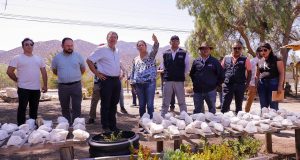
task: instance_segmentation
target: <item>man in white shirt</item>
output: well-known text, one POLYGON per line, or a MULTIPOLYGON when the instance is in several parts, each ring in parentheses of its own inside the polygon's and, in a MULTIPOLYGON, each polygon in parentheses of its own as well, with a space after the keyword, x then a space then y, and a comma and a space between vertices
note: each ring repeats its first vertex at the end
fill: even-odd
POLYGON ((18 125, 24 124, 26 120, 26 113, 28 102, 29 104, 29 117, 32 119, 36 119, 37 117, 38 108, 40 96, 40 71, 42 75, 43 83, 42 92, 47 92, 47 73, 45 68, 45 64, 42 58, 36 55, 32 55, 34 43, 30 38, 25 38, 22 42, 22 46, 24 53, 18 55, 13 58, 10 62, 7 70, 7 74, 11 79, 17 83, 18 89, 18 98, 19 104, 17 114, 17 121, 18 125), (14 70, 17 70, 17 75, 15 74, 14 70))
POLYGON ((117 105, 119 101, 120 95, 121 86, 120 77, 120 53, 116 47, 118 36, 116 32, 111 31, 107 35, 107 45, 100 46, 88 57, 86 61, 90 69, 99 79, 98 83, 100 87, 101 107, 101 119, 102 129, 105 131, 111 130, 112 131, 117 131, 119 130, 116 125, 116 117, 117 105), (94 63, 97 65, 97 69, 95 68, 94 63))

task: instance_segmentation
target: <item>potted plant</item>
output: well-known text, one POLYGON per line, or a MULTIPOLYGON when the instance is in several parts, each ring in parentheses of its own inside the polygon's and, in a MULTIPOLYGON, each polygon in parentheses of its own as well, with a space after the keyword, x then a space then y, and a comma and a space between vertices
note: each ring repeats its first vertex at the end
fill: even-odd
POLYGON ((94 157, 113 156, 126 155, 130 155, 130 148, 132 147, 137 149, 139 145, 139 135, 131 131, 121 131, 119 132, 107 132, 93 136, 90 138, 88 142, 90 147, 89 151, 90 155, 90 157, 94 157))

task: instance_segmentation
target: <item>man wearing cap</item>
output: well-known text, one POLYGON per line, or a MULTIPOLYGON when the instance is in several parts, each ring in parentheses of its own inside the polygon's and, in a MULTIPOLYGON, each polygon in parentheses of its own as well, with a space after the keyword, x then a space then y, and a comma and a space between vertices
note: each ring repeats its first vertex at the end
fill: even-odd
POLYGON ((193 84, 194 97, 193 97, 195 109, 194 108, 194 113, 200 113, 200 112, 204 113, 204 100, 205 100, 208 106, 209 110, 209 112, 214 113, 216 112, 216 105, 215 107, 216 99, 216 89, 218 85, 221 85, 224 79, 223 70, 221 65, 217 59, 210 55, 213 48, 204 41, 198 49, 199 53, 199 57, 196 59, 194 61, 190 72, 190 76, 192 80, 193 84))
POLYGON ((224 69, 225 75, 223 90, 223 104, 221 108, 221 112, 224 113, 229 111, 230 109, 230 105, 234 95, 235 99, 235 102, 236 108, 235 112, 237 113, 242 110, 242 103, 244 98, 244 94, 245 90, 249 85, 251 78, 251 67, 250 60, 246 57, 242 55, 243 47, 243 45, 241 41, 235 41, 232 46, 232 52, 230 55, 226 55, 223 60, 221 65, 224 69))
POLYGON ((163 64, 162 66, 164 74, 163 77, 164 78, 163 101, 161 113, 163 117, 167 112, 168 112, 171 99, 173 92, 174 92, 177 98, 179 107, 180 107, 180 112, 183 111, 187 111, 187 109, 185 101, 185 94, 184 87, 185 75, 188 73, 189 69, 189 57, 187 51, 186 51, 179 47, 180 41, 178 36, 175 35, 171 37, 170 42, 171 48, 167 50, 163 53, 163 64))

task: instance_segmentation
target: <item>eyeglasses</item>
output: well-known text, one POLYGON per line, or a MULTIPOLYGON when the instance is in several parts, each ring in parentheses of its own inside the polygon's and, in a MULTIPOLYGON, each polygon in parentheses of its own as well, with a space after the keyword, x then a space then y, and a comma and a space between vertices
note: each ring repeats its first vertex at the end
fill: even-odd
POLYGON ((258 52, 267 52, 269 50, 267 49, 260 49, 262 50, 258 50, 258 52))
POLYGON ((233 47, 234 50, 241 50, 243 48, 241 47, 233 47))
POLYGON ((29 43, 25 43, 24 46, 33 46, 35 44, 29 43))

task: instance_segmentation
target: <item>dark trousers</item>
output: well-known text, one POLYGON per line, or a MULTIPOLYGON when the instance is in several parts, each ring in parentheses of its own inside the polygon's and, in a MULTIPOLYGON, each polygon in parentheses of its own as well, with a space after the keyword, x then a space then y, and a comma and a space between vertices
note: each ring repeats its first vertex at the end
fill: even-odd
POLYGON ((73 123, 74 119, 81 116, 81 111, 82 93, 82 87, 81 82, 80 82, 69 85, 61 84, 58 85, 58 91, 59 99, 62 111, 62 116, 66 118, 71 124, 73 123), (69 109, 72 108, 71 110, 69 109))
POLYGON ((101 120, 102 128, 104 129, 108 128, 112 129, 116 128, 116 119, 117 105, 119 101, 120 97, 121 84, 119 78, 120 77, 108 77, 107 75, 107 78, 108 79, 99 81, 100 88, 101 106, 100 112, 101 114, 101 120))
POLYGON ((208 107, 209 111, 210 112, 214 114, 216 113, 216 105, 215 107, 216 99, 216 90, 213 90, 213 91, 202 93, 194 93, 193 97, 195 109, 194 110, 194 114, 197 113, 203 113, 205 112, 204 105, 204 101, 205 101, 208 107))
POLYGON ((234 95, 235 99, 235 102, 236 108, 235 112, 237 113, 242 110, 242 105, 244 97, 245 87, 246 87, 245 84, 235 84, 237 83, 231 84, 225 84, 224 82, 223 91, 223 104, 221 108, 221 112, 224 113, 229 111, 230 109, 230 105, 232 101, 234 95))
POLYGON ((28 102, 29 104, 29 117, 32 119, 36 119, 37 117, 38 108, 40 96, 41 95, 40 90, 32 90, 20 88, 19 87, 17 92, 18 94, 18 98, 19 104, 17 114, 17 121, 18 125, 21 125, 25 123, 26 119, 26 113, 28 102))
POLYGON ((133 87, 131 87, 131 92, 133 100, 132 103, 133 105, 137 105, 136 98, 137 100, 136 89, 133 87))

